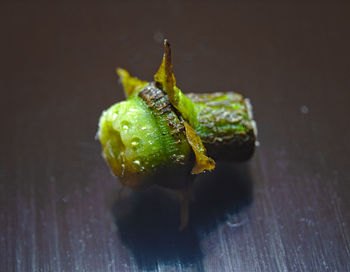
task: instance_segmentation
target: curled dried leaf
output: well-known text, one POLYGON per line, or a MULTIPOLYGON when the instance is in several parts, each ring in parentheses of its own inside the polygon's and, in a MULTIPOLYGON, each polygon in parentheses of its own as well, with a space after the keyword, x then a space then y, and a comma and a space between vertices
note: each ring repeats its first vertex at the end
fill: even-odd
POLYGON ((149 83, 146 81, 141 80, 136 77, 132 77, 126 70, 121 68, 117 68, 116 71, 116 72, 120 78, 121 82, 123 86, 124 91, 126 98, 127 98, 132 95, 135 91, 141 89, 147 85, 149 83))
POLYGON ((195 154, 196 160, 195 165, 190 173, 194 174, 198 174, 206 170, 213 170, 215 167, 215 161, 209 157, 206 156, 206 150, 202 142, 202 141, 198 135, 189 124, 185 121, 184 124, 186 131, 186 135, 187 139, 193 150, 195 154))

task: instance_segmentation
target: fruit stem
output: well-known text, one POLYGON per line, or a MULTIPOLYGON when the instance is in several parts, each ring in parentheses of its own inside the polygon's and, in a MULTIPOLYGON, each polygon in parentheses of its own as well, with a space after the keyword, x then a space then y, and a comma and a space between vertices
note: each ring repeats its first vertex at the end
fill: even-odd
POLYGON ((187 226, 189 221, 189 207, 190 201, 194 200, 193 188, 193 184, 194 176, 191 176, 192 181, 190 182, 188 186, 184 188, 177 191, 179 199, 180 205, 180 225, 178 229, 180 231, 184 230, 187 226))

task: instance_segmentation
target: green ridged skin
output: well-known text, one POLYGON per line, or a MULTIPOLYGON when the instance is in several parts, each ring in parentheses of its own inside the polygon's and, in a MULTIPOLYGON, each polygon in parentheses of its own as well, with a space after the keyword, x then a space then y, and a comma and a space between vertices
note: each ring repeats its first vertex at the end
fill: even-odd
POLYGON ((189 161, 191 149, 186 140, 183 126, 174 111, 165 95, 158 88, 158 93, 164 95, 156 101, 146 101, 141 97, 147 97, 146 93, 155 89, 152 84, 144 88, 141 92, 135 94, 126 101, 120 102, 112 106, 103 113, 100 119, 99 126, 98 137, 103 148, 103 155, 110 166, 113 173, 120 177, 122 183, 132 188, 147 186, 151 181, 143 178, 154 174, 166 168, 178 167, 189 169, 186 165, 189 161), (162 107, 163 111, 156 109, 162 107))

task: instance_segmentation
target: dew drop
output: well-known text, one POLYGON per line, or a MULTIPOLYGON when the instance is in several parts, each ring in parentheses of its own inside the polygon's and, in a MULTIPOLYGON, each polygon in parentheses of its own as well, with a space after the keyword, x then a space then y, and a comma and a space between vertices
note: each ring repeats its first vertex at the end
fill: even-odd
POLYGON ((135 150, 139 147, 141 140, 140 142, 140 138, 136 137, 134 137, 131 142, 131 145, 134 150, 135 150))
POLYGON ((133 163, 134 164, 138 166, 140 166, 140 161, 138 160, 134 160, 133 163))
POLYGON ((184 163, 185 155, 181 155, 173 154, 171 157, 171 159, 177 163, 181 163, 180 164, 184 163))
POLYGON ((129 122, 125 120, 121 122, 121 126, 123 130, 128 130, 131 126, 129 122))
POLYGON ((125 171, 125 165, 123 162, 121 165, 121 171, 122 169, 121 176, 122 177, 124 177, 125 171))

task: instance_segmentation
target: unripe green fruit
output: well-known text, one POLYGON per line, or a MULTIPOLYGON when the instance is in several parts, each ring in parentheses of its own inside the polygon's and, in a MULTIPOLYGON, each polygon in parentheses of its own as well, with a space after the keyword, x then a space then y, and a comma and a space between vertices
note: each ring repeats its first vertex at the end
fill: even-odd
POLYGON ((114 173, 124 185, 133 188, 145 187, 154 184, 179 190, 182 207, 181 228, 187 225, 189 192, 194 175, 215 168, 215 163, 211 156, 217 160, 240 161, 249 159, 254 152, 256 137, 256 131, 249 100, 236 93, 189 94, 184 95, 176 85, 176 81, 172 69, 170 46, 165 40, 165 52, 162 63, 154 77, 155 81, 150 83, 130 76, 128 72, 121 69, 117 70, 123 84, 127 100, 115 104, 102 113, 99 123, 98 137, 101 143, 103 156, 114 173))
POLYGON ((187 141, 184 126, 177 116, 166 95, 152 84, 150 84, 140 91, 136 93, 127 100, 114 105, 104 112, 100 120, 100 126, 99 135, 101 143, 103 147, 103 155, 112 169, 113 173, 120 177, 121 182, 127 186, 132 187, 142 187, 149 184, 151 180, 147 178, 165 169, 176 168, 180 172, 188 173, 190 169, 188 165, 191 153, 191 148, 187 141))
MULTIPOLYGON (((191 161, 191 148, 186 138, 184 125, 177 115, 174 107, 172 107, 165 93, 150 83, 126 101, 120 102, 112 106, 101 115, 99 135, 103 148, 103 154, 114 174, 118 176, 125 185, 131 187, 141 187, 152 183, 151 179, 143 178, 154 175, 161 170, 175 168, 178 172, 189 171, 187 166, 191 161)), ((251 118, 249 103, 240 94, 230 93, 198 94, 189 94, 188 97, 192 99, 197 113, 195 130, 202 140, 208 151, 208 154, 218 160, 242 161, 250 158, 254 150, 255 142, 254 122, 251 118)), ((175 187, 170 183, 168 187, 175 187)))

